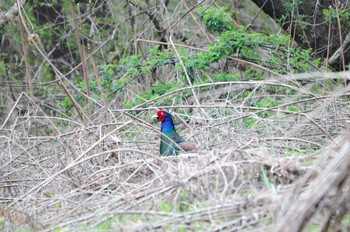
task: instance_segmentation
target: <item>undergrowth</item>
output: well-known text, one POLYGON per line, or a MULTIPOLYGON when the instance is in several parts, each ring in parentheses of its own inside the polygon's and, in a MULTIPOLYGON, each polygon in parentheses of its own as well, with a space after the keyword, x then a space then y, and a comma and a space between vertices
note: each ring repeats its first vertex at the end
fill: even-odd
MULTIPOLYGON (((125 108, 131 108, 147 101, 189 85, 184 72, 188 74, 193 85, 226 81, 255 80, 263 80, 269 75, 265 70, 278 74, 300 73, 318 70, 320 59, 315 60, 310 57, 311 50, 304 50, 297 47, 291 47, 291 38, 287 35, 267 35, 255 32, 243 27, 237 27, 229 20, 231 16, 222 9, 211 8, 200 11, 200 17, 208 30, 219 33, 215 42, 209 44, 207 48, 199 51, 195 48, 177 48, 185 67, 184 71, 173 49, 163 50, 157 45, 143 53, 123 58, 116 64, 109 64, 100 66, 99 73, 104 92, 108 100, 113 96, 126 94, 126 88, 138 82, 147 83, 147 79, 152 83, 143 91, 138 91, 132 99, 125 99, 122 104, 125 108), (237 59, 257 64, 241 72, 234 68, 238 66, 237 59), (169 79, 160 78, 156 76, 166 72, 174 73, 169 79), (226 66, 234 66, 227 68, 223 67, 217 68, 222 62, 226 62, 226 66)), ((93 98, 100 100, 100 92, 95 79, 89 83, 93 98)), ((191 95, 189 90, 171 100, 161 103, 166 105, 179 102, 191 95)), ((65 110, 72 108, 72 101, 67 97, 60 104, 65 110)), ((85 93, 85 85, 83 80, 76 85, 85 93)), ((80 102, 84 99, 83 95, 76 94, 74 98, 80 102)), ((208 90, 204 88, 199 88, 200 93, 208 90)))

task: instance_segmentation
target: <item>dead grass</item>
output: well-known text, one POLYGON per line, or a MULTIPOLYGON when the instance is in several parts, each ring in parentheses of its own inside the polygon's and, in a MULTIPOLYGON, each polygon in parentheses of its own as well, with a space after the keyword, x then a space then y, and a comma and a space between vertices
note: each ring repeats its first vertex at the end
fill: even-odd
MULTIPOLYGON (((292 87, 297 90, 293 96, 268 93, 267 86, 262 83, 255 83, 255 90, 244 99, 228 95, 232 83, 228 83, 219 95, 198 99, 203 105, 198 106, 182 105, 168 106, 164 109, 192 109, 190 114, 175 114, 178 131, 188 139, 197 142, 202 149, 198 154, 185 154, 175 157, 158 157, 158 125, 153 124, 150 119, 156 105, 162 105, 162 97, 156 100, 146 107, 132 110, 105 110, 96 106, 89 122, 82 123, 75 117, 66 117, 50 115, 37 105, 33 108, 28 97, 23 93, 1 125, 0 148, 0 195, 0 228, 5 231, 21 228, 34 231, 50 231, 54 229, 82 231, 111 229, 126 231, 163 230, 254 231, 301 231, 307 228, 346 230, 349 223, 350 198, 348 193, 350 186, 350 138, 348 134, 350 104, 348 100, 347 89, 332 92, 325 96, 312 93, 309 86, 292 87), (252 104, 263 96, 270 96, 278 101, 277 105, 266 107, 258 107, 252 104), (23 115, 15 114, 18 102, 28 105, 28 111, 23 115), (39 135, 34 135, 34 123, 38 126, 39 135), (298 110, 291 110, 290 106, 294 106, 298 110)), ((310 84, 321 80, 310 79, 310 84)), ((241 91, 245 90, 245 85, 241 85, 241 91)))

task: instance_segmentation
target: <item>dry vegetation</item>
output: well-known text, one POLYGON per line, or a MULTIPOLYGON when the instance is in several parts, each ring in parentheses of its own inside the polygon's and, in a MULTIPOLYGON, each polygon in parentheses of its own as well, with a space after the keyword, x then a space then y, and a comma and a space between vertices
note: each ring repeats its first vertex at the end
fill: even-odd
MULTIPOLYGON (((333 63, 317 63, 311 58, 319 58, 316 51, 311 55, 299 47, 288 37, 286 49, 281 28, 265 15, 250 1, 230 2, 230 7, 238 12, 234 15, 222 9, 228 1, 187 1, 150 1, 110 1, 82 5, 80 12, 71 0, 63 6, 49 3, 35 5, 36 17, 30 14, 32 9, 26 1, 18 1, 23 14, 4 33, 5 43, 0 47, 9 54, 4 66, 0 59, 0 77, 7 76, 0 87, 0 231, 284 231, 350 231, 350 98, 349 72, 345 66, 344 50, 334 48, 333 63), (187 139, 198 144, 200 152, 170 157, 159 157, 159 126, 151 118, 158 107, 171 111, 175 118, 177 131, 187 139), (208 9, 213 9, 206 25, 200 19, 208 9), (236 41, 230 39, 230 35, 241 40, 237 48, 225 53, 236 41), (255 33, 255 29, 279 36, 269 37, 255 33), (322 72, 337 67, 344 72, 322 72), (91 48, 81 44, 83 40, 91 42, 91 48), (102 88, 98 81, 109 79, 102 88), (42 12, 56 16, 44 18, 42 12), (211 30, 207 26, 212 22, 216 23, 211 30), (229 73, 229 79, 219 79, 229 73), (225 30, 233 34, 223 36, 225 30), (247 26, 243 31, 238 25, 247 26), (89 86, 95 87, 89 93, 89 86), (337 61, 343 59, 344 65, 337 61), (114 71, 109 73, 111 65, 114 71)), ((339 20, 329 23, 329 38, 334 31, 342 31, 339 20)), ((15 17, 18 9, 14 6, 8 10, 9 17, 15 17)), ((315 16, 306 18, 319 26, 315 16)), ((350 40, 344 40, 344 47, 349 46, 350 40)), ((327 59, 331 57, 331 50, 327 50, 327 59)), ((344 9, 343 15, 350 17, 344 9)), ((0 21, 0 27, 7 23, 0 21)))
MULTIPOLYGON (((335 228, 349 229, 350 147, 350 136, 344 132, 349 125, 349 104, 346 100, 348 93, 347 89, 321 97, 306 96, 300 103, 288 101, 284 105, 293 104, 306 110, 295 112, 285 110, 283 105, 264 110, 244 107, 241 100, 220 101, 216 99, 207 100, 205 104, 191 108, 197 113, 189 119, 190 123, 183 127, 184 123, 177 124, 178 130, 190 140, 198 142, 203 150, 196 154, 185 154, 175 157, 158 157, 158 127, 149 120, 154 111, 153 107, 140 109, 111 111, 96 107, 90 123, 85 125, 69 117, 50 116, 41 111, 39 105, 33 105, 26 94, 21 95, 21 102, 27 101, 29 111, 23 115, 16 115, 16 103, 12 108, 11 113, 2 126, 1 147, 1 203, 8 206, 0 211, 3 218, 2 227, 8 231, 18 228, 37 230, 52 230, 56 228, 74 230, 101 230, 111 228, 125 231, 160 230, 246 230, 295 231, 316 226, 337 231, 335 228), (41 130, 54 131, 58 136, 30 136, 35 127, 41 130), (253 115, 257 122, 252 127, 243 126, 244 118, 253 115), (277 112, 273 117, 263 118, 261 114, 267 111, 277 112), (287 229, 284 225, 294 225, 287 229)), ((349 75, 348 73, 294 76, 310 80, 310 86, 324 77, 330 78, 349 75)), ((253 84, 262 92, 266 83, 282 84, 281 80, 267 80, 253 84)), ((177 122, 184 121, 186 115, 176 114, 177 122)), ((299 87, 300 95, 309 90, 299 87)), ((260 97, 253 93, 250 98, 260 97)))

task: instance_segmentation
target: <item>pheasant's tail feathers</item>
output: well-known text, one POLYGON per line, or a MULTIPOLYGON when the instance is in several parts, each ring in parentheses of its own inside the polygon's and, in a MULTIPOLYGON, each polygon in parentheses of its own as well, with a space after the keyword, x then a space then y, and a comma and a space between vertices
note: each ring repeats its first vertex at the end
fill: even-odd
POLYGON ((183 150, 187 152, 190 151, 198 151, 199 149, 197 145, 193 143, 185 142, 177 144, 183 149, 183 150))

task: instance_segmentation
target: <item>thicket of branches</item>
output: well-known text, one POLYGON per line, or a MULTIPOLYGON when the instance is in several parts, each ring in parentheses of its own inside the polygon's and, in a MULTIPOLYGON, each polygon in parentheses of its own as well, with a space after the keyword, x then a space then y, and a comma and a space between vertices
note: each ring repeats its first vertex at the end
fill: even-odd
POLYGON ((347 33, 347 24, 350 19, 348 2, 316 1, 272 1, 233 1, 112 1, 31 1, 0 2, 1 55, 0 64, 0 228, 8 232, 18 228, 31 231, 112 230, 132 231, 157 230, 207 230, 211 231, 232 230, 298 231, 305 230, 349 230, 350 210, 350 163, 348 62, 347 51, 350 39, 347 33), (178 132, 201 148, 198 153, 167 157, 159 157, 159 127, 150 118, 158 107, 173 112, 178 132), (312 33, 322 27, 322 33, 312 33))

